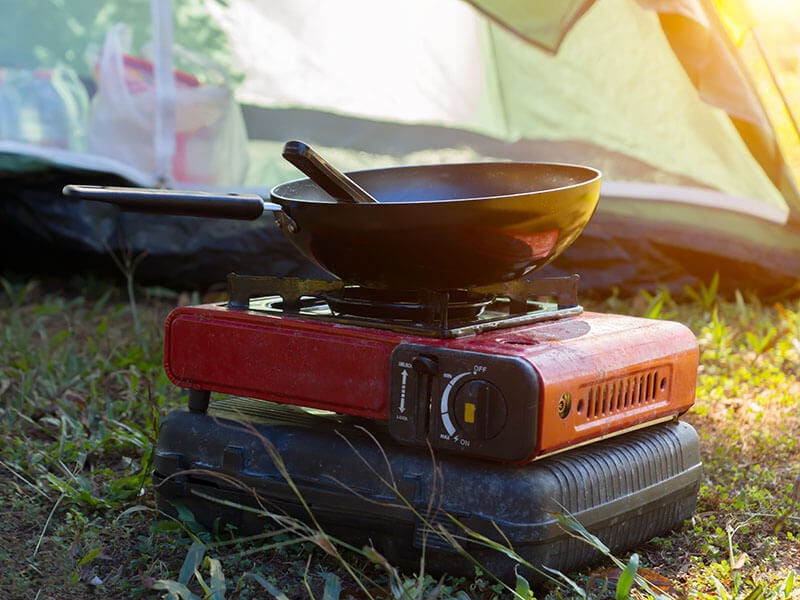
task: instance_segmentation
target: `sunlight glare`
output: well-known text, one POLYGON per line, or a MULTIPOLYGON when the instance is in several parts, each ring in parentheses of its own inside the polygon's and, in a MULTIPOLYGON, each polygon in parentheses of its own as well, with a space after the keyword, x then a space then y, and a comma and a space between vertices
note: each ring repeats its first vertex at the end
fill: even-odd
POLYGON ((794 18, 800 20, 800 1, 796 0, 750 0, 749 4, 752 12, 760 17, 768 18, 794 18))

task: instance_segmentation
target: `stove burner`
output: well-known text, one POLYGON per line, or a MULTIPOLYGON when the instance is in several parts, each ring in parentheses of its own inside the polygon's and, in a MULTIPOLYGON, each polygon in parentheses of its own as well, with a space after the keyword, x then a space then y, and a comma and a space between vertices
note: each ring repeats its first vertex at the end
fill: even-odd
POLYGON ((328 292, 321 295, 327 302, 334 314, 372 318, 427 323, 441 318, 445 312, 447 319, 466 320, 477 318, 494 299, 494 295, 466 290, 456 290, 448 292, 437 292, 429 290, 401 291, 346 286, 338 290, 328 292))
POLYGON ((578 274, 567 277, 521 279, 472 289, 440 290, 423 289, 406 291, 366 288, 340 281, 309 280, 294 278, 265 277, 230 274, 228 278, 229 308, 326 321, 412 333, 431 337, 450 338, 558 318, 583 312, 577 301, 578 274))

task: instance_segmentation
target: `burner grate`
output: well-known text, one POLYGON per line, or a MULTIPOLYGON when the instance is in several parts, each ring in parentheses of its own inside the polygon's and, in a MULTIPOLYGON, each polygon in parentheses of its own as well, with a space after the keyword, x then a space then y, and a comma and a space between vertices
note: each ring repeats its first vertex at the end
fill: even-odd
POLYGON ((467 290, 393 290, 366 288, 335 281, 253 276, 230 274, 228 278, 229 308, 265 312, 290 316, 319 319, 339 323, 383 329, 441 338, 457 337, 502 328, 561 318, 583 312, 577 301, 578 275, 555 278, 524 279, 467 290))

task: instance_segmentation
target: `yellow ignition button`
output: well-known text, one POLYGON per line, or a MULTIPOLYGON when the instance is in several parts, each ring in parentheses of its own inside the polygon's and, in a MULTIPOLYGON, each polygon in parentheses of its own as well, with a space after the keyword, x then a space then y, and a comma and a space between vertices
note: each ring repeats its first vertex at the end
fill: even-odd
POLYGON ((475 418, 476 404, 468 402, 464 404, 464 423, 469 423, 471 424, 475 422, 475 418))

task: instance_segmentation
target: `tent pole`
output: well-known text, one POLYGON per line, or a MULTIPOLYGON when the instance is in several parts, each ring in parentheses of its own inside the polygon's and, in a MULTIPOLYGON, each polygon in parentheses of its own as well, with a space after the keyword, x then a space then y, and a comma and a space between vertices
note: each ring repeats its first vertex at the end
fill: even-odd
POLYGON ((153 140, 156 175, 159 187, 169 187, 172 183, 172 164, 176 149, 175 133, 176 129, 176 88, 173 63, 173 39, 172 6, 171 0, 151 0, 151 15, 154 45, 153 57, 156 100, 154 136, 153 140))

